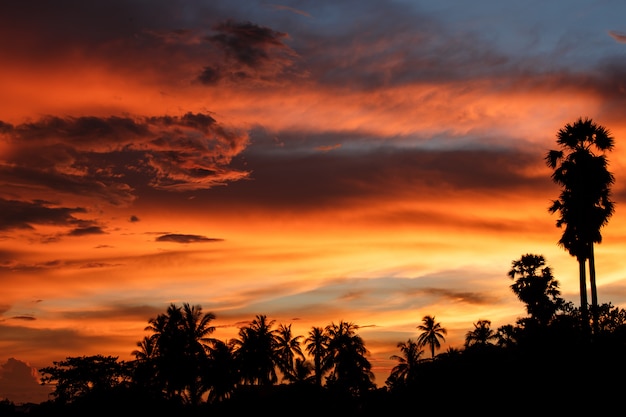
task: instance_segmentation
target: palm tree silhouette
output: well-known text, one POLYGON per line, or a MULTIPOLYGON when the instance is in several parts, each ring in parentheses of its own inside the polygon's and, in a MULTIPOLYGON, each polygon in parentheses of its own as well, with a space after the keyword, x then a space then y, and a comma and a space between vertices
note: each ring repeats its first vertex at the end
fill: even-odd
POLYGON ((445 341, 444 335, 447 335, 447 330, 442 327, 440 323, 435 322, 435 317, 427 315, 422 318, 423 324, 417 326, 417 328, 423 332, 417 337, 417 342, 420 347, 429 346, 431 353, 431 358, 434 359, 435 355, 435 350, 440 348, 440 340, 445 341))
POLYGON ((136 343, 136 344, 139 349, 134 350, 130 353, 139 361, 147 361, 154 358, 157 352, 156 348, 155 339, 149 336, 145 336, 141 341, 136 343))
POLYGON ((205 379, 205 383, 209 391, 208 401, 212 403, 229 399, 239 380, 239 373, 234 353, 234 344, 216 340, 208 348, 209 354, 209 363, 205 379))
POLYGON ((275 353, 276 343, 275 332, 272 328, 275 322, 274 320, 268 321, 266 315, 257 315, 255 319, 247 326, 242 327, 239 332, 239 339, 232 340, 236 347, 235 356, 238 361, 242 380, 247 383, 261 385, 271 385, 277 382, 277 376, 275 367, 277 362, 275 353))
POLYGON ((294 366, 294 373, 292 378, 292 382, 297 383, 315 383, 316 375, 312 375, 314 371, 314 367, 312 363, 305 359, 300 358, 296 358, 294 366))
MULTIPOLYGON (((201 369, 205 369, 207 361, 206 347, 214 340, 208 337, 215 329, 210 323, 215 317, 213 313, 202 313, 202 306, 195 306, 185 303, 181 308, 172 303, 165 313, 149 320, 149 325, 144 329, 154 332, 149 339, 140 342, 144 350, 153 344, 155 359, 155 365, 158 370, 157 376, 169 397, 178 396, 184 401, 194 405, 198 404, 206 388, 201 379, 202 375, 201 369)), ((141 355, 149 353, 137 351, 141 355)))
POLYGON ((279 369, 283 374, 283 378, 290 381, 294 381, 296 378, 296 360, 304 361, 304 355, 302 352, 300 345, 300 339, 304 336, 293 336, 291 329, 291 324, 287 325, 280 324, 276 332, 275 338, 276 342, 275 353, 279 369))
POLYGON ((486 320, 482 319, 484 320, 479 320, 475 323, 473 323, 474 329, 466 333, 465 342, 465 347, 480 346, 485 346, 490 344, 498 338, 497 334, 490 328, 491 324, 491 320, 486 320))
POLYGON ((405 385, 411 383, 415 378, 418 365, 421 361, 421 357, 424 352, 417 342, 413 341, 412 339, 408 339, 408 341, 398 343, 397 347, 400 349, 401 355, 393 355, 389 358, 399 362, 393 367, 387 380, 387 384, 393 386, 399 383, 400 384, 405 385))
POLYGON ((368 390, 374 386, 372 381, 375 375, 371 372, 371 365, 366 356, 368 353, 363 340, 357 333, 359 326, 350 322, 341 321, 337 324, 332 323, 326 327, 325 331, 328 336, 328 365, 332 366, 331 373, 327 380, 328 384, 353 394, 361 393, 368 390))
POLYGON ((305 350, 313 359, 314 363, 315 383, 320 388, 322 384, 322 377, 324 370, 324 363, 328 353, 328 345, 329 339, 323 328, 319 327, 312 327, 308 334, 308 336, 305 340, 305 350))
POLYGON ((558 243, 577 259, 579 264, 581 311, 584 326, 588 327, 588 313, 585 262, 589 260, 590 281, 594 327, 597 327, 597 314, 598 306, 593 245, 602 241, 600 229, 607 224, 614 211, 614 206, 610 198, 610 188, 614 181, 614 177, 608 170, 608 162, 604 153, 614 148, 614 140, 606 128, 595 123, 590 119, 579 118, 574 124, 568 124, 557 133, 558 150, 549 150, 545 159, 548 166, 554 170, 552 180, 563 188, 558 199, 548 208, 551 213, 559 212, 560 216, 556 224, 558 228, 565 225, 565 229, 558 243), (597 156, 592 150, 599 151, 597 156))
POLYGON ((208 336, 215 331, 215 327, 209 324, 215 319, 215 315, 211 312, 203 313, 201 306, 184 303, 182 311, 182 327, 185 340, 187 362, 188 368, 186 369, 187 377, 186 388, 190 404, 197 405, 201 400, 202 394, 206 391, 207 387, 203 382, 202 370, 206 370, 208 361, 207 352, 210 343, 212 343, 216 340, 208 336))

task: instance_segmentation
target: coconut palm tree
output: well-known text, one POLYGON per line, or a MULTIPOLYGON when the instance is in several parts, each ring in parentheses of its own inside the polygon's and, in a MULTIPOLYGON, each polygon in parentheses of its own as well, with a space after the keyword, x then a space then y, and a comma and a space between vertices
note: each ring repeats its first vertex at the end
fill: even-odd
POLYGON ((305 351, 312 357, 314 362, 315 383, 319 388, 322 384, 321 381, 325 369, 324 365, 328 352, 328 345, 329 339, 323 328, 319 327, 312 327, 308 334, 308 336, 305 340, 305 351))
POLYGON ((498 335, 490 328, 491 322, 490 320, 479 320, 475 323, 473 323, 474 329, 466 333, 465 342, 465 347, 480 346, 485 346, 494 342, 497 338, 498 340, 498 335))
POLYGON ((208 371, 205 376, 204 382, 209 392, 208 397, 208 401, 212 403, 222 401, 228 399, 231 395, 240 379, 237 365, 234 353, 234 344, 221 341, 214 340, 208 349, 209 355, 209 360, 208 371))
POLYGON ((407 342, 401 342, 396 346, 400 349, 401 355, 392 355, 390 359, 399 361, 392 369, 389 377, 387 380, 387 385, 393 386, 399 384, 405 385, 411 383, 415 378, 418 365, 421 361, 421 357, 425 351, 416 342, 409 338, 407 342))
POLYGON ((238 362, 242 380, 247 383, 259 385, 271 385, 277 382, 275 349, 276 343, 275 330, 272 328, 275 322, 273 319, 268 321, 266 315, 257 315, 253 321, 247 326, 242 327, 239 332, 239 339, 232 340, 236 347, 235 356, 238 362))
POLYGON ((307 384, 311 384, 315 383, 316 376, 312 374, 314 373, 314 367, 312 363, 306 359, 296 358, 294 366, 294 373, 292 379, 292 383, 307 384))
POLYGON ((209 337, 215 330, 214 326, 210 325, 215 318, 214 314, 210 312, 204 313, 201 306, 184 303, 182 310, 182 331, 184 338, 186 347, 187 367, 185 370, 187 375, 186 388, 189 403, 196 406, 201 400, 203 394, 207 388, 203 382, 208 366, 208 346, 216 340, 209 337))
POLYGON ((132 351, 131 354, 139 361, 147 361, 153 359, 156 355, 156 350, 155 339, 145 335, 141 341, 136 343, 138 349, 132 351))
POLYGON ((586 261, 589 260, 589 266, 592 312, 594 316, 594 327, 597 326, 597 311, 598 307, 595 268, 594 250, 593 245, 602 241, 600 229, 607 224, 614 211, 614 205, 610 198, 610 188, 614 181, 612 173, 608 171, 608 163, 605 153, 612 150, 614 146, 614 139, 606 128, 595 123, 590 119, 579 118, 575 123, 568 124, 557 132, 557 143, 561 149, 548 151, 545 159, 548 166, 553 169, 552 180, 562 188, 559 199, 554 200, 548 211, 552 213, 558 212, 560 216, 556 223, 559 228, 565 226, 563 234, 558 243, 578 260, 579 266, 581 313, 584 327, 588 327, 588 310, 586 280, 586 261))
MULTIPOLYGON (((165 314, 160 314, 155 318, 150 319, 146 330, 153 332, 149 339, 154 351, 154 358, 159 380, 169 397, 177 396, 188 403, 194 405, 198 404, 205 388, 202 382, 203 372, 207 363, 206 349, 213 340, 208 336, 216 329, 209 324, 215 317, 213 313, 203 313, 201 306, 194 306, 186 303, 181 307, 171 303, 165 314)), ((148 343, 145 339, 139 345, 146 344, 144 350, 148 347, 148 343)), ((141 356, 143 352, 138 352, 141 356)))
POLYGON ((327 380, 327 385, 352 394, 360 394, 374 387, 373 381, 374 375, 371 369, 371 364, 366 357, 368 353, 363 340, 357 333, 359 326, 350 322, 341 321, 337 324, 332 323, 325 328, 325 332, 328 336, 328 365, 332 367, 331 372, 327 380))
POLYGON ((431 358, 434 359, 435 355, 435 350, 441 348, 440 340, 445 341, 444 335, 447 335, 447 330, 441 326, 441 324, 436 322, 434 316, 425 315, 422 320, 423 324, 417 326, 417 329, 423 332, 417 337, 417 342, 420 347, 429 346, 431 353, 431 358))
POLYGON ((291 328, 291 324, 287 325, 280 324, 276 332, 276 341, 275 352, 278 366, 283 375, 283 379, 293 381, 297 378, 295 377, 296 367, 296 360, 304 361, 304 355, 302 352, 300 345, 300 339, 304 336, 293 336, 291 328))

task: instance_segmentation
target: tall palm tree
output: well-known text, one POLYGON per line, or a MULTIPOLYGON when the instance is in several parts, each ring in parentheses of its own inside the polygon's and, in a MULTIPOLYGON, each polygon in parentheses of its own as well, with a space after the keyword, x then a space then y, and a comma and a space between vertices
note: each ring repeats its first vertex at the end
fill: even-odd
POLYGON ((431 358, 434 359, 435 355, 435 350, 441 348, 440 340, 445 341, 444 335, 447 335, 447 330, 441 326, 441 324, 436 322, 434 316, 427 315, 422 318, 423 324, 417 326, 417 329, 423 332, 417 337, 417 342, 420 347, 429 346, 431 353, 431 358))
POLYGON ((421 357, 425 351, 416 342, 409 338, 408 341, 398 343, 397 347, 400 349, 401 355, 392 355, 390 359, 399 361, 392 369, 389 377, 387 380, 387 385, 406 384, 411 383, 416 377, 416 372, 418 365, 421 361, 421 357))
POLYGON ((193 306, 184 302, 182 310, 182 332, 184 336, 186 348, 187 366, 186 373, 187 371, 186 393, 191 404, 196 406, 201 400, 202 395, 207 388, 203 381, 206 377, 202 374, 207 370, 208 364, 208 355, 207 355, 209 344, 216 340, 209 337, 216 329, 210 324, 215 318, 214 314, 210 312, 203 313, 202 307, 198 305, 193 306))
POLYGON ((187 368, 185 354, 185 342, 182 332, 182 309, 174 304, 170 304, 167 309, 165 314, 160 314, 155 318, 150 318, 148 326, 144 329, 153 332, 151 336, 156 347, 157 355, 155 359, 155 364, 157 371, 157 378, 163 390, 168 398, 172 398, 176 397, 183 398, 185 386, 185 377, 180 370, 187 368))
POLYGON ((485 346, 493 343, 497 338, 498 340, 498 335, 490 328, 491 322, 490 320, 479 320, 475 323, 473 323, 474 329, 466 333, 465 342, 465 347, 478 346, 485 346))
POLYGON ((614 139, 606 128, 595 123, 590 119, 579 118, 575 123, 568 124, 557 132, 557 143, 561 149, 548 151, 545 159, 548 166, 553 169, 552 180, 563 188, 558 199, 554 201, 548 210, 552 213, 559 212, 560 216, 556 223, 557 227, 566 227, 558 243, 578 260, 579 266, 581 313, 584 325, 588 327, 588 313, 586 279, 586 261, 589 260, 590 281, 594 326, 597 326, 597 313, 598 307, 595 268, 594 250, 593 245, 602 241, 600 229, 607 224, 614 211, 614 205, 610 198, 610 188, 614 181, 613 174, 608 171, 608 163, 605 153, 612 150, 614 146, 614 139))
POLYGON ((279 369, 283 374, 283 378, 290 381, 294 381, 296 378, 296 360, 304 360, 304 355, 302 352, 300 345, 300 339, 304 336, 293 336, 291 328, 291 324, 287 325, 280 324, 276 332, 276 341, 275 352, 279 369))
POLYGON ((328 353, 328 343, 329 339, 323 328, 319 327, 312 327, 308 334, 308 336, 305 340, 305 349, 308 354, 313 357, 314 364, 315 382, 318 387, 322 385, 321 381, 324 370, 324 363, 328 353))

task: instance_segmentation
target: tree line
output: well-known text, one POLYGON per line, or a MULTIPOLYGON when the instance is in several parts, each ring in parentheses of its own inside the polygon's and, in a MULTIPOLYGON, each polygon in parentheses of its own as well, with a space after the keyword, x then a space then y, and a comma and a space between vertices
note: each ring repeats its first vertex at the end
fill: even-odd
MULTIPOLYGON (((224 342, 213 337, 215 315, 198 305, 169 305, 166 311, 149 320, 145 330, 150 333, 135 345, 134 360, 126 361, 103 355, 68 357, 40 370, 43 383, 53 386, 52 399, 30 411, 30 415, 80 415, 91 410, 107 410, 111 415, 126 411, 166 410, 187 415, 266 409, 266 399, 301 406, 307 403, 310 410, 321 412, 321 405, 336 408, 324 411, 326 415, 367 415, 401 406, 417 392, 432 398, 444 395, 437 390, 450 391, 467 400, 470 395, 490 393, 502 400, 510 397, 482 376, 496 377, 514 392, 515 377, 525 375, 531 370, 539 375, 549 375, 554 368, 570 373, 585 356, 603 355, 603 369, 579 369, 579 378, 588 378, 600 385, 586 392, 595 392, 599 387, 610 388, 611 375, 626 368, 626 310, 608 304, 598 305, 597 324, 592 337, 586 332, 582 310, 561 297, 558 283, 542 255, 527 254, 512 262, 508 277, 513 281, 509 288, 525 306, 527 315, 494 330, 489 319, 478 319, 466 333, 464 345, 439 352, 447 334, 446 328, 432 315, 425 315, 417 327, 418 337, 397 343, 398 353, 391 356, 396 362, 382 388, 376 386, 365 342, 358 333, 359 325, 344 320, 324 327, 312 327, 306 335, 294 335, 290 324, 279 324, 259 314, 248 324, 239 328, 238 337, 224 342), (472 375, 472 382, 461 383, 468 375, 472 375)), ((562 376, 552 375, 548 380, 556 385, 562 376)), ((533 383, 536 387, 546 382, 535 376, 533 383)))
POLYGON ((626 388, 619 375, 626 372, 626 311, 610 304, 598 304, 593 244, 602 242, 601 230, 615 211, 610 189, 614 181, 605 153, 613 149, 614 141, 608 130, 589 119, 578 119, 557 132, 558 149, 548 152, 544 160, 553 171, 552 179, 562 190, 547 211, 560 214, 555 226, 564 229, 559 243, 579 264, 580 308, 560 297, 559 285, 543 256, 529 253, 512 262, 508 276, 513 282, 509 287, 525 307, 527 316, 493 330, 487 318, 478 319, 466 334, 464 346, 437 354, 448 331, 430 315, 424 316, 417 328, 420 332, 417 338, 397 343, 399 353, 390 357, 397 361, 383 387, 376 387, 364 340, 358 335, 358 324, 344 321, 310 329, 307 335, 294 335, 290 325, 278 324, 259 314, 247 325, 240 328, 237 338, 223 342, 212 337, 214 314, 197 305, 170 305, 165 312, 149 320, 145 330, 151 333, 138 342, 132 361, 120 361, 117 357, 98 355, 67 358, 41 370, 42 383, 53 385, 52 399, 32 413, 62 411, 62 415, 81 415, 90 407, 119 415, 119 407, 127 411, 146 412, 148 407, 158 410, 185 410, 185 415, 244 411, 258 413, 278 405, 300 407, 314 415, 380 415, 411 406, 416 394, 433 402, 444 401, 448 411, 457 406, 459 411, 467 411, 467 405, 490 394, 497 405, 516 403, 517 410, 536 411, 536 398, 550 398, 548 411, 563 411, 566 404, 572 405, 571 410, 580 412, 591 402, 596 412, 613 390, 626 388), (591 306, 587 299, 587 266, 590 280, 591 306))

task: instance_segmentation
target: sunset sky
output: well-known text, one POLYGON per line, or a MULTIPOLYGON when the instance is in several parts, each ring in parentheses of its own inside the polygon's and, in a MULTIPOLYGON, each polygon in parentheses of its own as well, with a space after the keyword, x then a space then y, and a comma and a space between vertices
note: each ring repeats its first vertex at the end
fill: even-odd
POLYGON ((462 347, 465 335, 479 319, 491 319, 493 330, 526 314, 509 287, 511 262, 528 253, 544 255, 560 285, 563 298, 579 306, 577 262, 556 244, 561 234, 547 208, 560 192, 543 157, 556 146, 556 132, 566 124, 586 117, 609 129, 617 144, 608 157, 616 179, 612 195, 617 207, 596 250, 599 301, 626 308, 626 153, 626 4, 621 0, 524 1, 399 0, 187 1, 34 1, 0 2, 0 398, 37 402, 48 398, 31 372, 68 356, 104 354, 129 361, 149 319, 165 311, 169 304, 195 303, 216 315, 214 338, 228 340, 259 313, 304 335, 313 327, 348 321, 358 324, 380 387, 385 384, 398 343, 417 336, 423 315, 432 315, 449 331, 442 349, 462 347))

